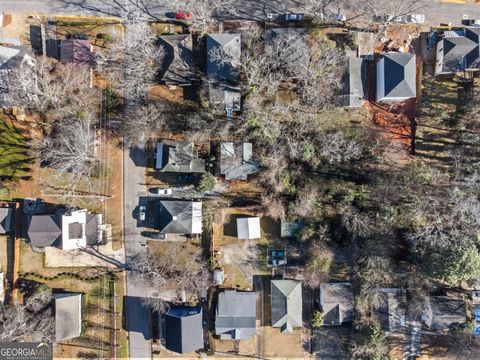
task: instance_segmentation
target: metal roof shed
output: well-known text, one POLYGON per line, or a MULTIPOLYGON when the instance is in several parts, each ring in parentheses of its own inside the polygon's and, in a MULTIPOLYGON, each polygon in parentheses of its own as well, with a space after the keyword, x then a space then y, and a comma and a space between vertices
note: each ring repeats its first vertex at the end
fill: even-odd
POLYGON ((246 218, 237 218, 237 237, 240 239, 257 239, 261 238, 260 221, 259 217, 250 217, 246 218))

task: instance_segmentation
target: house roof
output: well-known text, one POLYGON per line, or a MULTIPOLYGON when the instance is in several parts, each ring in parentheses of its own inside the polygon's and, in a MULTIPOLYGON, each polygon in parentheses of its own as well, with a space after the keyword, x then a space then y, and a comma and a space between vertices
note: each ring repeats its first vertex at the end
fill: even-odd
POLYGON ((81 294, 68 293, 54 294, 55 304, 55 337, 57 342, 78 337, 81 333, 81 294))
POLYGON ((165 172, 190 173, 201 173, 205 172, 205 160, 197 158, 195 151, 194 143, 181 142, 169 140, 164 140, 157 144, 156 163, 156 169, 165 172))
POLYGON ((32 246, 39 248, 44 248, 42 247, 57 245, 56 243, 60 241, 62 237, 62 231, 60 221, 56 215, 33 215, 29 217, 28 225, 27 234, 32 246))
POLYGON ((218 302, 216 310, 215 325, 215 332, 223 339, 249 339, 255 334, 256 328, 256 297, 255 292, 238 292, 235 290, 226 290, 218 294, 218 302))
POLYGON ((281 237, 296 237, 303 228, 304 226, 304 221, 302 218, 301 220, 291 221, 281 220, 281 237))
POLYGON ((353 289, 351 283, 345 282, 340 282, 338 283, 322 283, 320 286, 320 304, 323 310, 323 321, 325 325, 340 325, 345 322, 353 321, 354 308, 353 289))
POLYGON ((454 73, 462 70, 479 68, 480 62, 480 49, 479 45, 480 41, 480 29, 477 27, 467 27, 460 30, 450 31, 445 31, 443 39, 438 42, 436 46, 437 60, 436 69, 436 73, 454 73))
POLYGON ((180 34, 176 35, 165 35, 159 37, 159 45, 165 52, 160 71, 160 77, 165 84, 170 85, 189 86, 194 79, 193 64, 192 38, 191 34, 180 34))
POLYGON ((13 209, 10 207, 4 207, 0 208, 0 234, 4 234, 8 233, 13 230, 13 209))
POLYGON ((166 336, 165 334, 166 347, 168 350, 183 354, 192 352, 204 348, 203 339, 202 314, 201 307, 174 306, 170 308, 165 316, 165 320, 166 336))
POLYGON ((252 143, 244 143, 222 142, 220 149, 220 173, 224 175, 226 180, 247 180, 249 174, 259 173, 259 163, 252 159, 253 151, 252 143))
POLYGON ((179 200, 177 201, 160 201, 158 205, 158 215, 157 215, 160 233, 167 234, 200 234, 202 231, 202 202, 184 201, 179 200))
POLYGON ((87 245, 91 245, 95 244, 100 240, 99 237, 99 230, 98 228, 100 224, 101 226, 102 220, 102 214, 87 213, 86 216, 85 233, 87 245))
POLYGON ((396 53, 384 53, 377 65, 377 101, 388 100, 406 99, 416 96, 416 58, 414 54, 396 53))
POLYGON ((241 53, 241 35, 239 34, 221 33, 223 34, 210 34, 206 35, 207 63, 207 75, 209 79, 219 82, 226 82, 232 84, 239 82, 239 69, 237 64, 234 64, 240 61, 241 53), (225 63, 221 63, 215 60, 211 55, 214 50, 220 48, 226 53, 234 60, 232 64, 230 60, 225 63))
POLYGON ((302 326, 302 285, 300 281, 290 280, 271 280, 271 319, 272 327, 280 327, 286 329, 296 328, 302 326))
POLYGON ((240 239, 257 239, 261 238, 260 221, 259 217, 250 217, 246 218, 237 218, 237 237, 240 239))
POLYGON ((93 66, 95 63, 95 57, 93 52, 91 43, 86 40, 74 39, 69 39, 60 41, 60 61, 66 63, 70 63, 86 65, 93 66))
POLYGON ((301 71, 307 67, 309 62, 309 51, 307 39, 308 35, 308 30, 305 28, 275 28, 266 31, 265 36, 265 43, 266 51, 271 53, 270 55, 276 58, 276 60, 286 68, 289 69, 294 73, 301 71))
POLYGON ((422 316, 422 318, 427 326, 434 331, 443 331, 455 328, 466 321, 466 315, 465 304, 462 300, 446 296, 430 296, 427 301, 425 310, 422 316))
POLYGON ((350 56, 348 59, 348 72, 342 93, 338 98, 340 106, 351 107, 361 107, 366 94, 367 80, 367 59, 350 56))
POLYGON ((402 327, 405 326, 406 316, 406 303, 407 305, 406 292, 404 289, 390 288, 377 289, 379 293, 381 301, 378 312, 381 328, 390 335, 394 335, 401 331, 402 327))
POLYGON ((4 106, 8 106, 12 104, 12 100, 10 95, 8 94, 12 75, 12 71, 20 66, 25 60, 34 61, 31 55, 31 51, 30 47, 22 46, 5 46, 1 45, 0 48, 0 105, 4 106))

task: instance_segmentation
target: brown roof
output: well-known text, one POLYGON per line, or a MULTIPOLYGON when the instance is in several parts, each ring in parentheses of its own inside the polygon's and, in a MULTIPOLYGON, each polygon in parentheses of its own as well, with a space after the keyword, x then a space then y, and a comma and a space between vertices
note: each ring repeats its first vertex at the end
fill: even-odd
POLYGON ((72 39, 62 40, 60 44, 60 61, 66 63, 70 63, 90 65, 95 65, 95 60, 94 55, 92 51, 92 45, 88 41, 84 40, 72 39))

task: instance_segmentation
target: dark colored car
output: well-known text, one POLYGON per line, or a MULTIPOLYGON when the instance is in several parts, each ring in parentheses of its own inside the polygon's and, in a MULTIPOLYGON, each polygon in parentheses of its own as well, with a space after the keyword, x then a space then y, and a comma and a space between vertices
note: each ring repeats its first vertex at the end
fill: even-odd
POLYGON ((304 14, 300 13, 289 13, 291 14, 287 14, 283 15, 282 20, 286 22, 299 22, 303 20, 305 16, 304 14))

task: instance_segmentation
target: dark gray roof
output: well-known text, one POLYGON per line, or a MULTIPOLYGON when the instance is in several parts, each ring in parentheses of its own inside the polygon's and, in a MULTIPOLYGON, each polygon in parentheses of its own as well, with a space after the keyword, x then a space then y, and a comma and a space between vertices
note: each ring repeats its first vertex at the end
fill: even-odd
POLYGON ((191 85, 191 81, 195 78, 193 70, 193 62, 192 39, 191 34, 181 34, 177 35, 168 35, 160 36, 159 41, 159 46, 162 47, 165 52, 161 67, 160 76, 163 82, 168 85, 172 85, 187 86, 191 85))
POLYGON ((277 62, 294 73, 301 71, 308 66, 309 60, 309 50, 307 40, 308 29, 304 28, 276 28, 265 31, 265 41, 266 51, 275 57, 277 62))
POLYGON ((253 153, 253 148, 251 143, 242 143, 224 142, 221 143, 220 156, 220 173, 225 176, 225 180, 247 180, 248 175, 260 172, 259 171, 259 163, 252 159, 253 153))
POLYGON ((239 62, 241 55, 241 38, 240 34, 235 34, 223 33, 221 34, 210 34, 206 35, 207 63, 207 75, 209 79, 218 82, 226 82, 232 84, 239 82, 239 70, 238 65, 234 62, 239 62), (221 63, 212 58, 211 52, 218 48, 222 49, 235 61, 228 61, 225 63, 221 63))
POLYGON ((340 106, 351 107, 362 107, 362 100, 365 99, 367 80, 367 62, 364 58, 352 57, 348 58, 349 67, 348 74, 344 85, 343 94, 338 97, 340 106))
POLYGON ((60 61, 66 63, 71 63, 91 66, 95 65, 95 56, 91 49, 92 49, 92 45, 86 40, 72 39, 69 39, 60 41, 60 61))
POLYGON ((302 218, 301 220, 291 221, 281 220, 281 237, 296 237, 303 228, 304 226, 304 221, 302 218))
POLYGON ((480 62, 480 49, 479 45, 480 35, 480 29, 477 27, 468 27, 463 29, 454 31, 446 31, 444 34, 444 38, 437 43, 437 56, 436 73, 455 73, 462 70, 479 68, 480 62))
POLYGON ((166 343, 165 346, 168 350, 183 354, 192 352, 203 348, 202 308, 200 307, 173 306, 165 315, 165 324, 166 332, 165 339, 166 343))
POLYGON ((234 112, 239 112, 241 109, 241 93, 238 87, 231 86, 223 84, 211 84, 209 87, 209 100, 215 105, 223 106, 228 115, 230 115, 234 112))
POLYGON ((410 98, 416 96, 416 58, 414 54, 396 53, 386 53, 382 55, 381 59, 377 65, 377 101, 386 100, 390 100, 410 98))
POLYGON ((32 246, 39 248, 43 248, 47 246, 52 246, 56 245, 55 243, 61 240, 62 232, 60 220, 56 215, 33 215, 29 217, 27 233, 32 246))
POLYGON ((271 319, 272 327, 279 327, 288 329, 297 328, 302 326, 302 285, 300 281, 290 280, 271 280, 271 319))
POLYGON ((9 207, 8 208, 4 207, 0 208, 0 234, 4 234, 9 233, 13 230, 13 209, 9 207))
POLYGON ((381 301, 378 311, 378 315, 381 327, 389 335, 394 335, 399 333, 405 325, 406 321, 406 306, 407 304, 406 293, 405 289, 389 288, 378 289, 381 301))
POLYGON ((351 283, 345 282, 341 282, 339 283, 322 283, 320 286, 320 304, 323 310, 323 321, 325 325, 340 325, 345 322, 349 322, 353 320, 354 308, 353 289, 351 283))
POLYGON ((158 213, 157 215, 160 233, 167 234, 199 234, 202 230, 202 206, 201 202, 186 201, 182 201, 160 201, 158 205, 158 213))
POLYGON ((99 239, 98 229, 99 223, 99 214, 89 213, 87 213, 86 216, 85 233, 86 237, 87 245, 92 245, 97 243, 99 239))
POLYGON ((219 294, 215 320, 215 332, 223 339, 249 339, 255 334, 256 328, 256 296, 254 292, 238 292, 235 290, 226 290, 219 294))
POLYGON ((182 142, 169 140, 164 140, 157 144, 156 163, 156 169, 165 172, 190 173, 201 173, 205 172, 205 161, 197 157, 193 143, 182 142))
POLYGON ((422 318, 427 326, 434 331, 443 331, 455 328, 462 324, 466 321, 466 315, 465 304, 462 300, 449 297, 450 296, 430 296, 427 302, 425 311, 422 315, 422 318))

